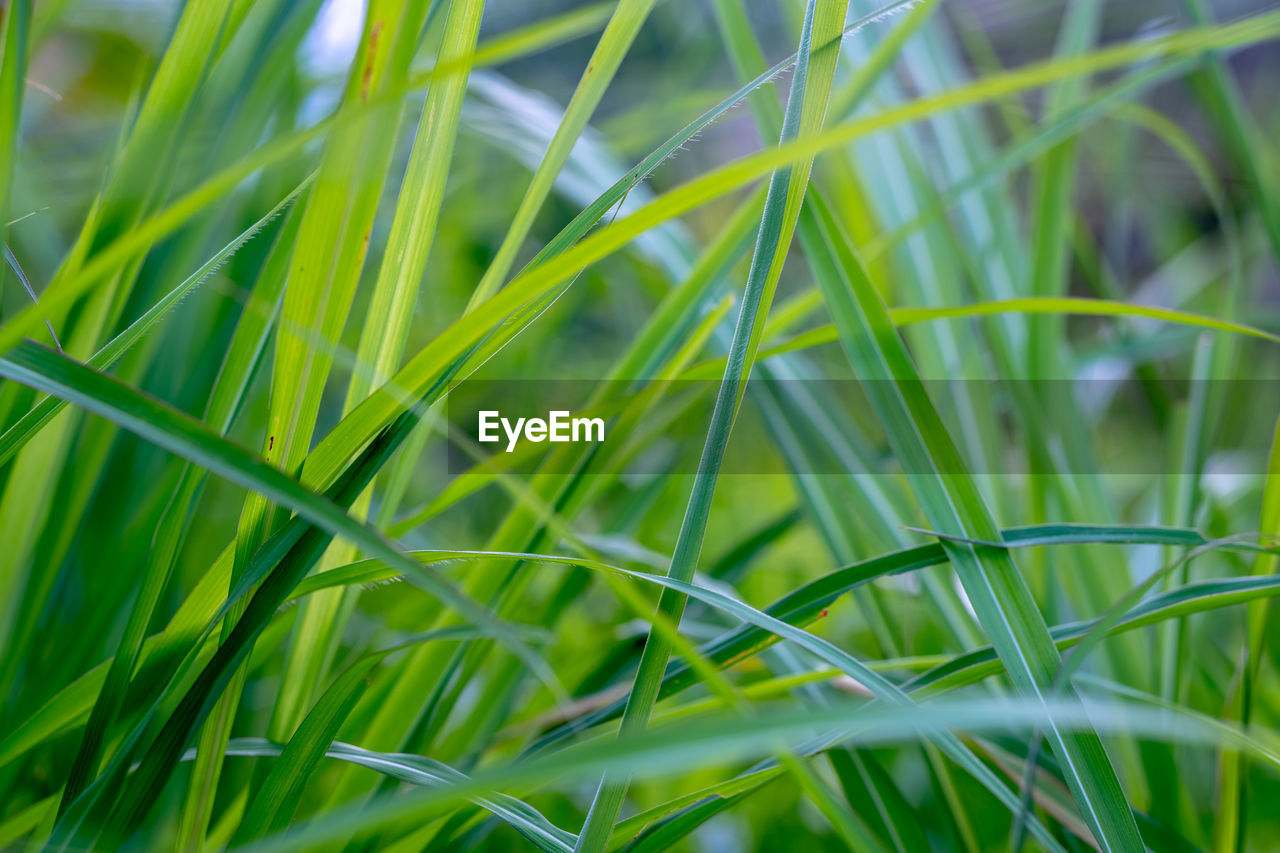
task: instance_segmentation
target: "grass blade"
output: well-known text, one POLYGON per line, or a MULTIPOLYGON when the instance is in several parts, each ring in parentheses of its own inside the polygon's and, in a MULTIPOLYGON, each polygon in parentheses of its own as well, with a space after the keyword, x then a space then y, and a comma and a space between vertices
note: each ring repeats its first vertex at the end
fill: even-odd
POLYGON ((307 784, 324 754, 331 748, 340 728, 364 693, 370 671, 378 664, 378 655, 363 658, 343 672, 312 708, 276 761, 262 785, 252 798, 250 807, 232 839, 232 845, 242 844, 267 834, 281 831, 290 821, 307 784))
MULTIPOLYGON (((668 576, 682 583, 691 577, 700 552, 721 462, 761 335, 812 166, 812 160, 775 173, 771 178, 746 289, 734 337, 693 488, 672 559, 668 576)), ((808 52, 815 35, 820 45, 843 24, 845 4, 837 3, 838 9, 824 7, 820 19, 815 12, 815 2, 809 2, 799 51, 800 59, 793 80, 781 137, 782 143, 821 128, 839 45, 811 57, 808 52), (816 62, 812 88, 808 82, 810 61, 816 62)), ((644 728, 656 699, 671 648, 665 640, 652 634, 645 646, 624 715, 621 732, 627 733, 644 728)), ((604 776, 574 851, 600 853, 609 839, 625 796, 626 780, 604 776)), ((677 592, 664 590, 657 607, 662 617, 678 624, 686 598, 677 592)))
MULTIPOLYGON (((924 390, 883 303, 830 216, 818 204, 816 227, 823 235, 826 246, 806 245, 806 252, 819 270, 818 278, 852 364, 863 379, 877 379, 869 396, 901 461, 918 474, 910 479, 926 515, 938 529, 986 540, 997 538, 996 528, 971 480, 964 474, 938 474, 942 471, 961 472, 966 469, 924 390)), ((1007 551, 962 545, 947 548, 950 559, 982 623, 1007 666, 1016 687, 1029 696, 1043 698, 1061 664, 1043 620, 1007 551)), ((1134 818, 1099 739, 1087 733, 1066 734, 1049 729, 1049 737, 1085 819, 1104 850, 1140 849, 1142 843, 1134 818)))

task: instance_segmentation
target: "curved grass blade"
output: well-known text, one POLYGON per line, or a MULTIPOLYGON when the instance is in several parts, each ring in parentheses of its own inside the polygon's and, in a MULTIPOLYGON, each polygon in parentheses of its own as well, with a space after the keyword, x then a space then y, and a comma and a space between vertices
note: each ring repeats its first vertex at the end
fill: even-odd
MULTIPOLYGON (((1280 593, 1280 576, 1258 575, 1192 583, 1147 599, 1124 614, 1107 628, 1106 635, 1128 631, 1195 613, 1206 612, 1250 601, 1268 600, 1280 593)), ((1002 667, 997 657, 989 646, 966 653, 917 677, 907 687, 908 691, 924 690, 930 695, 975 683, 1000 671, 1002 667)), ((1058 647, 1065 650, 1077 644, 1101 622, 1101 618, 1089 621, 1056 626, 1051 632, 1058 647)))
POLYGON ((1267 743, 1233 728, 1171 710, 1108 702, 1092 702, 1087 710, 1078 703, 1056 701, 971 699, 904 708, 840 703, 829 708, 785 709, 747 718, 720 715, 649 730, 624 737, 591 740, 539 758, 476 772, 468 781, 385 799, 362 809, 335 812, 293 832, 240 849, 240 853, 277 853, 304 849, 330 838, 408 818, 423 820, 445 806, 508 788, 530 785, 541 787, 566 776, 577 778, 627 766, 639 774, 672 772, 709 763, 718 765, 769 752, 778 741, 799 741, 819 734, 838 741, 869 745, 915 741, 922 736, 954 730, 978 734, 1054 726, 1065 731, 1093 729, 1189 743, 1222 744, 1263 756, 1272 752, 1267 743))
MULTIPOLYGON (((765 608, 764 613, 801 627, 819 618, 823 610, 850 591, 873 580, 946 563, 948 559, 940 544, 934 543, 901 550, 846 566, 804 585, 765 608)), ((1196 530, 1178 528, 1076 525, 1044 525, 1021 528, 1006 528, 1001 534, 1008 548, 1025 543, 1029 545, 1108 544, 1143 544, 1186 547, 1201 547, 1210 541, 1196 530)), ((721 666, 729 666, 755 654, 772 642, 768 632, 745 626, 714 639, 702 647, 702 653, 721 666)), ((619 700, 569 725, 553 730, 534 743, 530 752, 540 751, 572 734, 577 727, 598 725, 617 717, 623 706, 619 700)), ((668 667, 659 695, 660 699, 669 697, 697 683, 683 664, 668 667)), ((1247 545, 1225 545, 1247 551, 1247 545)))
MULTIPOLYGON (((1106 635, 1130 630, 1195 613, 1208 612, 1247 602, 1267 602, 1280 593, 1280 576, 1237 578, 1199 583, 1171 591, 1142 603, 1113 624, 1106 626, 1106 635)), ((908 687, 913 690, 918 687, 929 695, 939 691, 959 688, 1000 672, 1002 668, 994 652, 988 647, 964 655, 922 676, 908 687), (933 680, 934 672, 940 674, 933 680)), ((1051 631, 1060 650, 1067 650, 1098 629, 1102 620, 1093 620, 1088 622, 1054 627, 1051 631)), ((762 784, 777 774, 775 769, 765 778, 754 784, 762 784)), ((716 809, 715 802, 700 805, 703 810, 710 806, 713 813, 716 809)), ((755 773, 743 778, 744 783, 755 778, 755 773)))
MULTIPOLYGON (((796 643, 870 688, 888 701, 910 704, 905 694, 873 670, 821 639, 715 591, 666 577, 624 569, 585 559, 544 555, 490 552, 433 551, 413 553, 416 558, 439 562, 463 559, 502 560, 517 558, 528 563, 554 563, 583 566, 595 570, 621 574, 672 589, 732 615, 758 628, 796 643)), ((1125 542, 1144 541, 1141 531, 1082 526, 1073 528, 1062 526, 1059 542, 1125 542)), ((1170 618, 1177 613, 1160 605, 1153 611, 1136 611, 1108 626, 1101 619, 1089 624, 1089 628, 1100 626, 1107 635, 1123 630, 1119 625, 1132 626, 1170 618)), ((1145 537, 1146 544, 1164 544, 1170 541, 1188 543, 1202 538, 1193 531, 1155 529, 1145 537)), ((942 739, 939 744, 944 751, 981 779, 983 773, 959 743, 942 739)), ((365 582, 386 577, 369 572, 371 565, 367 563, 347 568, 347 582, 365 582)), ((1025 536, 1025 542, 1037 546, 1053 540, 1053 535, 1033 531, 1025 536)), ((988 787, 998 794, 1003 791, 1006 804, 1016 811, 1016 799, 996 781, 994 788, 987 779, 988 787)), ((1088 628, 1077 635, 1071 635, 1072 626, 1066 626, 1060 634, 1077 642, 1088 635, 1088 628)), ((1036 832, 1043 843, 1046 835, 1036 832)), ((1057 640, 1060 632, 1055 629, 1054 636, 1057 640)), ((1222 543, 1242 547, 1240 543, 1222 543)))
MULTIPOLYGON (((1212 50, 1227 50, 1274 39, 1280 34, 1280 13, 1265 13, 1224 26, 1188 30, 1151 40, 1113 46, 1070 60, 1054 60, 994 75, 943 94, 919 100, 872 117, 844 123, 822 133, 744 159, 715 170, 666 195, 633 216, 604 228, 560 268, 543 271, 535 277, 525 272, 484 305, 492 305, 493 323, 524 301, 518 297, 567 276, 628 242, 634 235, 782 166, 880 130, 925 118, 941 110, 951 110, 1032 89, 1069 76, 1090 74, 1132 64, 1140 60, 1212 50), (523 287, 513 290, 512 285, 523 278, 523 287)), ((336 118, 265 146, 207 181, 106 248, 73 277, 43 299, 40 309, 25 308, 0 330, 0 352, 11 348, 46 317, 63 309, 115 267, 169 233, 254 172, 290 156, 331 128, 336 118)), ((401 396, 384 388, 366 414, 392 410, 401 396)), ((344 445, 362 435, 366 442, 374 431, 366 425, 347 425, 340 434, 344 445)), ((406 379, 420 371, 407 368, 397 375, 396 386, 412 390, 417 384, 406 379)), ((451 70, 441 67, 424 76, 416 85, 451 70)), ((473 64, 478 66, 490 58, 481 50, 473 64)), ((361 110, 340 116, 345 122, 361 110)), ((463 324, 468 327, 482 318, 476 317, 463 324)), ((462 344, 456 352, 464 352, 470 344, 462 344)), ((324 465, 329 477, 336 471, 324 465)), ((380 422, 389 422, 393 413, 380 422)))
POLYGON ((82 365, 32 343, 22 343, 0 362, 0 375, 59 396, 100 415, 181 456, 290 509, 334 535, 343 536, 392 565, 401 567, 474 623, 504 640, 529 665, 541 673, 545 667, 507 628, 497 623, 481 606, 461 596, 449 582, 407 560, 377 530, 348 516, 331 502, 304 487, 264 461, 218 435, 194 419, 82 365))
MULTIPOLYGON (((326 752, 331 749, 341 727, 365 692, 368 677, 386 653, 366 656, 347 669, 320 698, 301 723, 286 747, 278 752, 279 760, 273 763, 270 772, 251 798, 251 804, 232 839, 232 845, 242 844, 267 834, 282 831, 292 818, 306 786, 326 752)), ((229 748, 225 754, 233 754, 229 748)))
MULTIPOLYGON (((1143 540, 1139 531, 1129 531, 1118 537, 1109 531, 1104 531, 1094 534, 1081 530, 1074 530, 1066 533, 1062 541, 1075 543, 1093 541, 1111 542, 1116 541, 1132 542, 1143 540)), ((1193 531, 1153 529, 1145 540, 1153 544, 1162 544, 1172 541, 1188 544, 1204 539, 1193 531)), ((1030 541, 1041 543, 1052 541, 1050 537, 1043 536, 1037 529, 1021 531, 1008 531, 1009 538, 1015 540, 1020 536, 1030 541)), ((440 552, 430 556, 434 559, 448 560, 457 559, 473 559, 480 555, 463 552, 440 552)), ((522 555, 531 560, 543 560, 573 563, 578 561, 572 558, 556 558, 543 555, 522 555)), ((936 551, 938 561, 945 559, 937 546, 923 546, 923 548, 936 551)), ((1238 592, 1247 597, 1252 591, 1240 590, 1228 590, 1228 594, 1238 592)), ((495 556, 503 560, 516 555, 500 554, 495 556)), ((1276 579, 1265 579, 1271 581, 1270 588, 1276 588, 1276 579)), ((1150 620, 1159 616, 1148 616, 1150 620)), ((1261 583, 1257 588, 1265 588, 1261 583)), ((421 558, 429 555, 417 555, 421 558)))
POLYGON ((1184 311, 1087 298, 1067 297, 1027 297, 940 308, 893 308, 888 311, 895 324, 901 326, 922 322, 1008 313, 1077 315, 1082 316, 1119 316, 1149 319, 1258 338, 1280 344, 1280 335, 1240 323, 1208 317, 1184 311))
MULTIPOLYGON (((441 787, 467 780, 465 775, 443 763, 418 755, 375 752, 341 742, 333 742, 324 750, 325 756, 368 768, 402 782, 423 787, 441 787)), ((476 796, 474 802, 508 824, 541 850, 551 853, 570 853, 577 836, 554 825, 533 807, 513 797, 500 794, 488 796, 476 796)), ((227 744, 226 755, 260 757, 284 757, 281 747, 267 740, 254 738, 234 738, 227 744)), ((237 844, 251 839, 245 838, 237 844)))
MULTIPOLYGON (((958 451, 921 384, 912 361, 878 293, 819 198, 814 195, 814 229, 822 235, 822 245, 806 239, 806 249, 849 358, 860 378, 882 380, 870 383, 869 397, 896 454, 906 468, 920 473, 909 478, 927 519, 945 532, 986 540, 998 539, 998 531, 976 486, 966 474, 940 474, 967 471, 958 451)), ((1042 701, 1060 666, 1060 659, 1030 592, 1007 551, 945 542, 944 546, 982 625, 998 650, 1018 691, 1042 701)), ((1047 730, 1075 798, 1103 850, 1139 850, 1142 843, 1133 814, 1099 738, 1087 732, 1060 733, 1047 730)))
POLYGON ((972 545, 1002 549, 1068 544, 1142 544, 1175 547, 1210 548, 1257 553, 1276 553, 1276 546, 1263 545, 1250 541, 1262 536, 1248 533, 1220 539, 1209 539, 1193 528, 1158 526, 1098 525, 1075 523, 1049 523, 1005 530, 1001 539, 985 540, 943 533, 910 526, 906 529, 932 537, 972 545))
MULTIPOLYGON (((726 367, 714 407, 706 441, 668 572, 673 580, 686 581, 692 577, 700 552, 720 467, 751 368, 808 181, 813 157, 772 174, 748 279, 726 367)), ((821 46, 843 26, 847 3, 824 4, 819 14, 814 0, 809 1, 798 51, 800 57, 793 78, 781 135, 781 143, 821 130, 839 45, 809 53, 815 37, 821 46), (808 83, 812 64, 813 84, 808 83)), ((646 643, 622 720, 621 733, 644 729, 656 700, 671 649, 667 638, 651 633, 646 643)), ((626 777, 604 776, 601 780, 574 853, 602 853, 613 830, 627 790, 626 777)), ((662 617, 678 625, 686 601, 679 589, 665 589, 660 598, 657 610, 662 617)))
MULTIPOLYGON (((941 546, 934 542, 849 565, 808 583, 766 608, 764 612, 803 628, 854 585, 947 562, 941 546)), ((89 671, 63 689, 0 741, 0 767, 20 758, 37 745, 75 725, 89 711, 101 686, 109 660, 89 671)), ((1121 527, 1078 525, 1047 525, 1024 528, 1007 528, 1000 533, 1005 548, 1022 545, 1145 544, 1196 548, 1211 541, 1195 530, 1159 527, 1121 527)), ((164 630, 145 641, 140 657, 140 673, 146 672, 197 635, 201 626, 221 618, 222 596, 212 591, 227 584, 229 553, 208 572, 164 630)), ((403 574, 374 560, 366 560, 304 579, 286 596, 288 602, 322 589, 345 585, 373 584, 403 578, 403 574)), ((722 666, 730 665, 723 652, 728 638, 771 637, 764 630, 744 626, 700 647, 702 652, 722 666)), ((686 669, 684 663, 669 665, 661 696, 665 699, 690 685, 676 678, 686 669)), ((474 552, 440 552, 443 564, 474 559, 474 552)), ((588 718, 591 727, 617 716, 620 704, 588 718)), ((763 647, 747 644, 745 653, 740 645, 731 661, 741 660, 763 647)), ((559 739, 558 735, 544 742, 547 746, 559 739)), ((567 735, 573 728, 555 730, 567 735)), ((527 555, 533 560, 546 555, 527 555)), ((575 558, 564 558, 571 565, 575 558)))
MULTIPOLYGON (((895 325, 906 326, 917 323, 1010 313, 1061 313, 1066 315, 1132 317, 1245 336, 1280 343, 1280 335, 1254 326, 1184 311, 1098 299, 1073 297, 1045 298, 1027 297, 976 303, 960 306, 888 308, 889 314, 895 325)), ((759 354, 760 360, 837 342, 840 334, 834 324, 823 324, 804 331, 782 342, 763 348, 759 354)), ((677 378, 686 380, 711 378, 723 364, 723 358, 701 362, 692 366, 677 378)))

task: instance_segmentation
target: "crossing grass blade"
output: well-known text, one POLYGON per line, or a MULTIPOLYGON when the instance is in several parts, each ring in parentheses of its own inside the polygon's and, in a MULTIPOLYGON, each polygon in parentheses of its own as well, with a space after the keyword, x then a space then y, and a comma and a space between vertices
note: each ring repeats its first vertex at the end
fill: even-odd
MULTIPOLYGON (((76 799, 97 769, 103 744, 120 712, 160 595, 170 578, 177 553, 188 526, 189 511, 204 484, 201 471, 187 467, 160 522, 147 559, 142 582, 132 606, 126 627, 88 722, 64 791, 60 809, 76 799)), ((226 432, 241 405, 253 370, 259 360, 284 284, 283 249, 296 233, 296 219, 291 219, 279 234, 272 254, 277 263, 264 269, 261 285, 254 290, 254 298, 273 307, 269 313, 245 309, 208 404, 205 419, 217 432, 226 432)), ((124 351, 132 341, 120 337, 142 335, 182 293, 176 292, 167 297, 112 342, 116 352, 124 351)), ((215 258, 176 290, 193 287, 219 258, 215 258)), ((271 217, 295 196, 291 195, 267 217, 271 217)), ((235 243, 218 253, 224 257, 235 243)), ((245 232, 240 243, 252 233, 245 232)))
MULTIPOLYGON (((466 777, 448 766, 421 756, 379 753, 339 742, 327 746, 323 755, 368 768, 408 784, 424 786, 440 786, 466 777)), ((514 828, 539 849, 551 853, 565 853, 572 850, 574 835, 555 826, 529 805, 509 796, 497 795, 490 797, 477 797, 477 803, 514 828)), ((227 755, 285 757, 280 747, 266 740, 238 738, 228 742, 227 755)))
MULTIPOLYGON (((806 245, 806 253, 818 271, 818 279, 848 355, 860 378, 876 380, 868 394, 900 458, 914 475, 909 479, 926 516, 942 531, 991 541, 998 532, 976 487, 964 472, 963 462, 927 396, 881 298, 831 216, 815 196, 815 229, 822 234, 825 245, 806 245)), ((1041 616, 1008 551, 957 544, 945 547, 952 565, 1019 692, 1042 699, 1056 677, 1060 661, 1041 616)), ((1123 850, 1141 847, 1142 842, 1130 808, 1098 737, 1087 733, 1062 734, 1049 729, 1048 734, 1068 782, 1092 832, 1103 849, 1123 850)))
MULTIPOLYGON (((705 444, 668 573, 671 579, 685 583, 691 576, 700 555, 710 507, 729 434, 749 376, 812 167, 812 159, 772 174, 738 321, 705 444)), ((819 45, 840 30, 845 14, 845 3, 834 9, 824 7, 819 15, 814 2, 809 3, 798 53, 800 57, 792 83, 782 129, 781 143, 821 129, 839 44, 810 55, 815 36, 819 45)), ((621 732, 627 733, 644 728, 656 699, 671 648, 665 639, 651 635, 645 646, 623 717, 621 732)), ((625 798, 627 780, 604 776, 574 850, 595 853, 604 849, 625 798)), ((680 590, 664 590, 657 608, 662 617, 678 624, 686 601, 680 590)))
MULTIPOLYGON (((1197 582, 1150 598, 1126 612, 1110 626, 1106 626, 1106 635, 1132 630, 1190 614, 1210 611, 1252 601, 1268 602, 1277 588, 1276 576, 1260 576, 1197 582)), ((990 647, 969 652, 922 675, 914 682, 915 686, 940 690, 957 688, 974 683, 999 671, 1003 667, 990 647)), ((1071 648, 1100 625, 1100 621, 1056 626, 1051 631, 1057 646, 1063 650, 1071 648)))
MULTIPOLYGON (((763 611, 798 627, 810 624, 855 585, 947 562, 941 545, 933 543, 878 557, 833 572, 799 588, 763 611)), ((1005 529, 1000 540, 1004 547, 1099 544, 1140 544, 1180 547, 1202 547, 1210 541, 1195 530, 1155 527, 1102 527, 1087 525, 1048 525, 1039 527, 1005 529)), ((105 663, 85 674, 0 741, 0 767, 16 759, 41 742, 86 716, 105 675, 105 663)), ((215 618, 220 601, 208 592, 220 582, 225 586, 228 567, 224 559, 194 592, 164 631, 149 638, 143 647, 141 665, 143 673, 170 654, 169 649, 182 642, 178 637, 193 637, 191 625, 202 626, 215 618)), ((403 577, 398 571, 375 560, 366 560, 301 580, 286 597, 296 599, 321 589, 345 585, 374 584, 403 577)), ((750 656, 772 641, 769 632, 746 625, 704 646, 701 652, 723 667, 750 656)), ((661 695, 664 699, 693 684, 685 664, 669 665, 661 695)), ((445 563, 473 561, 486 555, 475 552, 437 552, 433 555, 420 552, 414 557, 421 562, 430 556, 445 563)), ((613 704, 585 719, 587 725, 597 725, 617 716, 622 706, 613 704)), ((546 559, 548 555, 505 553, 495 559, 546 559)), ((577 557, 556 557, 553 562, 576 565, 577 557)), ((1251 550, 1245 543, 1223 543, 1223 547, 1251 550)), ((571 726, 556 730, 562 734, 574 731, 571 726)))
MULTIPOLYGON (((232 839, 232 844, 242 844, 264 835, 282 830, 290 821, 307 784, 320 760, 331 747, 342 725, 364 692, 370 671, 377 665, 379 656, 371 655, 353 665, 343 672, 309 712, 285 748, 279 752, 279 758, 251 800, 251 804, 232 839)), ((235 754, 229 747, 224 754, 235 754)))
POLYGON ((660 771, 693 765, 711 756, 740 758, 767 751, 771 736, 803 738, 826 729, 837 738, 868 745, 890 743, 926 732, 959 730, 978 734, 1046 723, 1052 717, 1064 730, 1106 725, 1108 732, 1139 731, 1150 737, 1179 737, 1204 744, 1224 743, 1262 756, 1271 752, 1266 743, 1220 723, 1127 705, 1095 703, 1089 715, 1076 703, 1048 703, 1024 699, 939 703, 907 710, 875 706, 849 707, 844 704, 828 709, 808 709, 802 714, 784 711, 759 717, 729 721, 717 715, 696 724, 688 722, 619 739, 586 742, 543 759, 472 775, 471 781, 387 801, 357 813, 333 815, 288 837, 277 837, 243 849, 254 853, 301 849, 336 832, 376 825, 404 815, 428 816, 434 808, 502 787, 514 787, 567 773, 580 774, 630 763, 636 771, 660 771))
MULTIPOLYGON (((432 85, 424 103, 386 249, 356 353, 356 362, 364 369, 353 373, 344 408, 349 411, 398 368, 410 329, 418 286, 422 279, 441 208, 468 77, 467 57, 474 51, 483 7, 481 0, 451 3, 437 62, 459 70, 432 85)), ((272 736, 283 740, 293 731, 315 685, 323 680, 323 673, 345 626, 344 601, 349 607, 350 601, 341 595, 308 599, 299 620, 273 716, 272 736)), ((355 555, 347 543, 336 543, 320 568, 349 562, 355 555)), ((371 494, 363 495, 352 508, 357 515, 367 515, 371 494)))
POLYGON ((529 665, 540 671, 542 666, 506 628, 498 625, 480 607, 458 596, 447 582, 404 558, 377 530, 353 519, 326 499, 301 487, 298 483, 263 460, 218 436, 197 421, 135 391, 36 344, 23 344, 0 363, 2 375, 60 396, 131 429, 188 460, 239 483, 296 512, 335 535, 345 536, 392 565, 399 565, 471 619, 509 641, 529 665))

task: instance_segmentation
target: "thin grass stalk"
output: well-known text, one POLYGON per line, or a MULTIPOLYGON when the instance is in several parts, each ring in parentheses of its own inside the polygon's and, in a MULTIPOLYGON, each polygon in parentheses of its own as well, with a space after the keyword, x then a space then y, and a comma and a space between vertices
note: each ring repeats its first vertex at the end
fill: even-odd
MULTIPOLYGON (((691 577, 700 552, 715 485, 731 429, 755 355, 807 183, 812 158, 773 174, 726 370, 717 397, 707 438, 669 570, 669 577, 685 582, 691 577)), ((845 5, 836 10, 824 5, 819 16, 812 1, 808 6, 799 52, 801 58, 794 75, 780 139, 784 142, 821 128, 839 44, 811 57, 808 53, 816 31, 819 45, 843 26, 845 5), (816 62, 813 89, 807 88, 810 62, 816 62)), ((622 721, 622 733, 643 729, 654 705, 670 651, 670 645, 651 635, 644 650, 622 721)), ((627 779, 604 775, 574 851, 600 852, 608 840, 625 796, 627 779)), ((678 623, 684 608, 685 596, 664 591, 657 609, 662 616, 678 623)))

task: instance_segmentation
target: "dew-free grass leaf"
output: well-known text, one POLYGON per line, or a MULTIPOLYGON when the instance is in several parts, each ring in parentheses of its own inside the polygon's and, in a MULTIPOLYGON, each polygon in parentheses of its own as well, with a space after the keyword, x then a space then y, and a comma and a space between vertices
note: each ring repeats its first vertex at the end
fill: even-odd
MULTIPOLYGON (((896 455, 910 474, 909 481, 926 516, 941 532, 989 540, 999 537, 995 523, 928 396, 882 299, 828 211, 815 196, 811 217, 824 243, 805 246, 847 354, 861 380, 871 380, 868 398, 885 428, 896 455)), ((1008 551, 945 541, 943 545, 978 617, 1020 693, 1042 699, 1053 683, 1061 663, 1039 610, 1008 551)), ((1133 814, 1099 738, 1087 732, 1058 733, 1052 726, 1046 731, 1074 796, 1099 844, 1106 850, 1140 850, 1142 843, 1133 814)))
MULTIPOLYGON (((263 460, 218 435, 194 419, 61 355, 33 343, 23 343, 0 361, 0 375, 58 396, 111 420, 170 451, 279 503, 333 534, 348 538, 373 555, 401 568, 462 613, 498 636, 513 639, 508 629, 500 626, 479 606, 459 596, 451 584, 406 558, 375 529, 354 519, 320 495, 310 491, 263 460)), ((522 642, 512 640, 520 656, 529 655, 522 642)), ((540 669, 536 658, 526 661, 540 669)))

